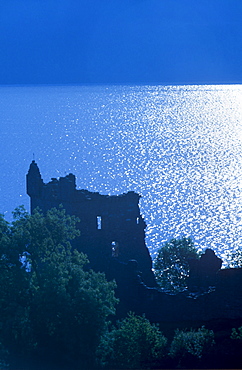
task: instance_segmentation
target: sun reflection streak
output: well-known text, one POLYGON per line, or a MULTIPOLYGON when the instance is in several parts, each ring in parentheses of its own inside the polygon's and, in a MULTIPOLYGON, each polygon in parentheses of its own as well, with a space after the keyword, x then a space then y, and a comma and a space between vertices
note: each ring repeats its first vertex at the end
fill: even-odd
POLYGON ((38 148, 40 153, 46 153, 47 162, 50 168, 57 162, 57 177, 68 169, 77 175, 77 183, 79 187, 107 194, 118 194, 132 190, 141 194, 140 206, 147 224, 146 235, 146 242, 153 255, 162 244, 172 237, 191 236, 199 248, 213 247, 222 257, 227 251, 239 248, 242 234, 242 86, 237 85, 229 86, 125 86, 67 87, 58 108, 58 114, 46 115, 43 133, 38 138, 40 143, 38 148))

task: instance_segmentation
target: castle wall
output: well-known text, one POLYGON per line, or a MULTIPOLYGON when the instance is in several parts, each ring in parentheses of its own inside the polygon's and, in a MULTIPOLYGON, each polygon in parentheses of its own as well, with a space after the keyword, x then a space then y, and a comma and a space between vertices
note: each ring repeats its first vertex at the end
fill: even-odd
POLYGON ((193 326, 195 322, 199 327, 211 321, 226 320, 240 320, 242 324, 242 291, 241 287, 242 279, 242 268, 232 269, 222 269, 216 272, 215 286, 207 286, 205 290, 203 285, 202 290, 195 292, 191 292, 185 289, 182 293, 173 294, 154 287, 155 288, 146 287, 139 278, 139 274, 136 268, 135 264, 129 262, 128 264, 120 264, 116 263, 113 267, 115 271, 118 285, 118 295, 120 298, 120 303, 117 309, 119 317, 124 317, 130 311, 140 315, 144 314, 150 321, 159 323, 163 326, 180 327, 183 325, 193 326))
POLYGON ((128 262, 129 259, 136 259, 143 274, 144 281, 149 285, 153 286, 155 283, 153 274, 151 270, 152 266, 152 261, 148 250, 145 244, 145 229, 146 225, 143 218, 140 213, 139 204, 140 196, 133 192, 115 196, 102 195, 98 193, 81 190, 76 189, 76 183, 75 176, 71 174, 58 179, 52 178, 50 182, 45 184, 42 179, 37 165, 34 160, 30 166, 27 176, 27 192, 31 199, 31 214, 37 206, 45 213, 49 208, 58 207, 61 203, 68 214, 77 216, 80 221, 77 225, 82 235, 74 242, 74 246, 88 255, 92 268, 106 272, 107 268, 107 261, 111 258, 117 258, 123 262, 128 262))
POLYGON ((145 313, 146 317, 152 321, 177 327, 183 323, 202 323, 214 320, 231 320, 242 319, 242 269, 228 269, 220 270, 222 261, 211 250, 207 250, 199 261, 191 261, 191 274, 188 286, 189 290, 178 294, 172 295, 155 288, 155 280, 151 269, 152 263, 150 255, 145 243, 145 223, 140 213, 139 206, 139 195, 133 192, 116 196, 109 196, 82 190, 76 190, 75 176, 71 174, 59 179, 53 179, 46 185, 42 179, 37 165, 33 160, 27 175, 27 192, 31 199, 31 213, 38 206, 44 213, 53 207, 58 207, 61 203, 68 214, 77 216, 80 220, 78 224, 81 234, 73 246, 87 254, 92 268, 97 271, 104 271, 108 279, 117 279, 117 294, 120 299, 120 303, 118 307, 118 314, 121 318, 131 311, 141 314, 145 313))

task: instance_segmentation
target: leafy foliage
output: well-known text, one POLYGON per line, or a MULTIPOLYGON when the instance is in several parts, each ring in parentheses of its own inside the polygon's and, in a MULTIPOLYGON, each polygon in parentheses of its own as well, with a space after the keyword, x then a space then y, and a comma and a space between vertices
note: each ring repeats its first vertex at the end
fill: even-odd
POLYGON ((166 242, 164 246, 158 250, 157 256, 154 263, 154 271, 157 282, 159 286, 168 290, 176 292, 184 289, 187 285, 187 279, 189 275, 189 264, 188 262, 190 258, 198 258, 199 255, 191 239, 184 237, 180 239, 172 239, 168 242, 166 242))
POLYGON ((173 359, 177 359, 180 364, 184 363, 189 363, 189 359, 191 362, 193 358, 201 359, 203 355, 209 351, 214 344, 214 335, 213 331, 205 329, 203 326, 196 331, 192 329, 189 331, 182 331, 176 330, 175 335, 171 344, 169 354, 173 359))
POLYGON ((9 352, 13 367, 17 364, 33 361, 51 364, 60 368, 82 367, 90 369, 93 365, 95 351, 101 335, 105 330, 108 316, 114 314, 117 301, 114 296, 115 283, 106 281, 104 274, 85 270, 85 266, 88 262, 86 256, 76 251, 72 251, 70 242, 79 232, 75 227, 77 218, 66 215, 63 209, 52 209, 44 216, 40 211, 36 211, 33 215, 29 215, 23 208, 17 208, 14 213, 14 221, 11 226, 1 217, 0 224, 1 229, 0 240, 0 261, 1 265, 0 280, 3 288, 0 303, 0 324, 1 330, 0 341, 9 352))
POLYGON ((130 312, 127 317, 118 323, 117 328, 113 328, 110 332, 103 337, 99 350, 99 354, 102 364, 109 368, 122 369, 129 369, 150 368, 155 362, 163 357, 167 341, 160 331, 157 326, 153 325, 143 316, 138 316, 130 312))
POLYGON ((242 343, 242 326, 240 327, 236 330, 235 328, 232 329, 231 338, 232 339, 236 340, 240 340, 242 343))

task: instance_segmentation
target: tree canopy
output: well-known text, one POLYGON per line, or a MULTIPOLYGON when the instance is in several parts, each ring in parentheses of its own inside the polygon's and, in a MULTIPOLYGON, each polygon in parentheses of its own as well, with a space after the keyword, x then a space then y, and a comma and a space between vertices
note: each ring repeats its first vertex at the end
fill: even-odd
POLYGON ((103 337, 101 344, 99 348, 99 353, 102 365, 106 368, 117 369, 137 369, 154 368, 155 363, 161 360, 165 353, 167 340, 163 335, 155 324, 151 324, 144 316, 139 316, 130 312, 126 318, 117 323, 117 327, 113 327, 111 331, 103 337))
POLYGON ((161 287, 171 291, 179 291, 184 289, 187 285, 187 279, 189 275, 189 265, 188 261, 192 258, 198 258, 199 254, 196 249, 191 238, 182 237, 184 238, 178 239, 174 238, 167 242, 158 250, 156 258, 154 264, 154 271, 157 282, 159 285, 161 287))
POLYGON ((75 227, 77 218, 66 215, 64 209, 50 209, 45 216, 38 210, 31 216, 24 209, 20 207, 14 211, 14 222, 10 224, 0 217, 0 280, 2 291, 0 302, 0 343, 4 352, 9 354, 9 360, 13 367, 22 365, 25 370, 35 363, 45 363, 47 368, 75 368, 79 367, 92 368, 94 356, 101 335, 106 328, 107 318, 115 312, 115 305, 117 301, 114 295, 115 282, 106 282, 104 274, 85 269, 88 260, 85 255, 71 248, 70 241, 80 233, 75 227))
POLYGON ((177 360, 178 367, 182 367, 186 364, 190 364, 195 366, 197 359, 202 359, 203 355, 209 353, 213 345, 215 344, 214 339, 214 332, 205 328, 206 327, 202 327, 195 330, 196 329, 184 330, 176 330, 174 337, 171 343, 169 354, 172 358, 177 360))

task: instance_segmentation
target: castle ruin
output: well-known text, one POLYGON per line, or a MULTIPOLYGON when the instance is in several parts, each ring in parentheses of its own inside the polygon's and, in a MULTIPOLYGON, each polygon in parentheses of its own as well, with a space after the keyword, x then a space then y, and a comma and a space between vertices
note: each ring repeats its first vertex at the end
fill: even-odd
POLYGON ((111 264, 111 259, 117 259, 122 263, 126 263, 130 260, 135 259, 138 263, 139 269, 142 273, 143 281, 149 286, 154 286, 154 277, 152 271, 152 261, 147 247, 145 243, 145 231, 146 225, 144 219, 140 213, 139 204, 140 195, 134 192, 130 192, 116 196, 102 195, 97 192, 91 192, 87 190, 80 190, 76 189, 76 179, 73 173, 59 179, 53 178, 47 183, 43 182, 37 163, 33 160, 30 165, 27 177, 27 193, 30 197, 31 201, 31 214, 37 206, 45 213, 50 209, 62 205, 68 214, 77 216, 80 221, 77 225, 80 231, 80 236, 74 243, 74 247, 88 255, 90 263, 90 267, 97 271, 104 271, 109 278, 113 274, 111 264))
POLYGON ((198 261, 190 261, 190 276, 187 289, 183 292, 174 295, 157 288, 152 270, 152 261, 145 243, 145 231, 146 225, 139 208, 139 202, 140 196, 134 192, 130 192, 116 196, 101 195, 99 193, 76 189, 76 180, 73 174, 57 179, 53 177, 49 183, 43 183, 39 169, 35 161, 32 161, 27 176, 27 192, 31 200, 31 214, 37 206, 45 213, 50 209, 62 205, 68 214, 77 216, 80 220, 77 225, 81 234, 74 242, 73 246, 87 255, 90 262, 90 267, 96 271, 105 272, 107 278, 117 280, 117 295, 120 300, 117 310, 119 316, 124 317, 127 312, 132 311, 138 314, 145 314, 147 318, 153 322, 157 322, 172 329, 189 324, 200 326, 212 322, 216 326, 217 321, 227 325, 242 324, 242 292, 241 288, 242 276, 242 268, 232 269, 221 269, 222 262, 210 248, 202 255, 198 261))

